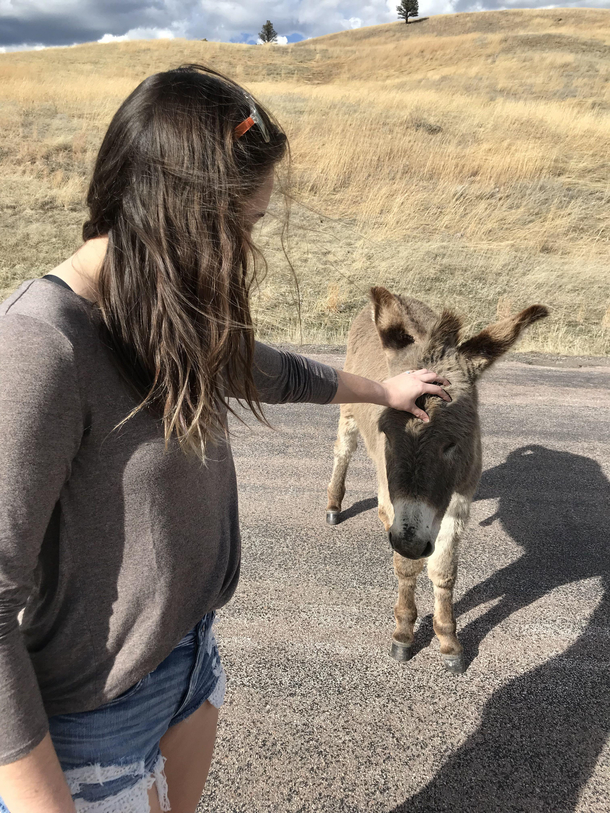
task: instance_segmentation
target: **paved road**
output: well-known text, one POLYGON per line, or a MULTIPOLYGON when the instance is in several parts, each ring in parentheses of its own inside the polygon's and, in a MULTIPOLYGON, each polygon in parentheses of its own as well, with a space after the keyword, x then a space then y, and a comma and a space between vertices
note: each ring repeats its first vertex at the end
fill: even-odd
MULTIPOLYGON (((445 813, 607 813, 610 809, 610 590, 610 368, 536 368, 515 361, 498 364, 481 387, 485 471, 462 547, 456 600, 459 634, 471 665, 459 678, 445 672, 431 630, 432 588, 425 575, 418 586, 419 625, 416 634, 417 654, 408 665, 388 658, 396 586, 389 546, 376 514, 375 481, 371 463, 360 448, 349 471, 344 521, 333 529, 325 525, 325 493, 339 408, 292 404, 267 409, 277 431, 237 429, 233 445, 240 483, 243 542, 243 576, 234 600, 218 614, 217 637, 230 681, 213 766, 200 810, 212 813, 445 813)), ((317 357, 341 367, 340 356, 317 357)))

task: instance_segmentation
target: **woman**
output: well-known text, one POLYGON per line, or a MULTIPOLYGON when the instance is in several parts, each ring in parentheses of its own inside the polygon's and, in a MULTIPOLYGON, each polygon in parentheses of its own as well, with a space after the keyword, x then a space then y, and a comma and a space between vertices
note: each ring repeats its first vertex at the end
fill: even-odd
POLYGON ((369 402, 406 410, 427 421, 414 399, 427 392, 449 399, 430 370, 401 375, 379 384, 254 342, 248 299, 254 223, 264 215, 272 190, 274 169, 286 152, 286 138, 273 118, 239 86, 209 68, 191 64, 146 78, 119 107, 103 140, 87 195, 90 217, 83 226, 83 247, 43 278, 26 280, 0 307, 0 797, 9 813, 139 813, 165 810, 194 812, 208 774, 225 677, 211 628, 215 610, 231 599, 238 579, 240 551, 235 476, 226 430, 229 395, 240 399, 262 420, 260 404, 299 401, 318 403, 369 402))

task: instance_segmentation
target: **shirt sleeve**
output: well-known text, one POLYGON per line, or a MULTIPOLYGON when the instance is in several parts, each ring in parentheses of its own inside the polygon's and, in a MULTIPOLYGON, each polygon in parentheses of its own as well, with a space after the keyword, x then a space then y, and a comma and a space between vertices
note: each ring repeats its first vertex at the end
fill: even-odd
POLYGON ((328 404, 336 394, 338 386, 338 373, 334 368, 294 353, 277 350, 256 341, 252 371, 254 380, 261 402, 271 404, 291 402, 304 402, 322 404, 328 404))
POLYGON ((42 740, 48 729, 48 722, 34 670, 19 627, 18 616, 25 605, 33 586, 34 573, 45 532, 63 486, 70 476, 72 461, 78 451, 84 426, 79 386, 73 358, 73 348, 67 337, 50 324, 30 316, 9 312, 0 318, 0 732, 0 764, 10 763, 26 755, 42 740))

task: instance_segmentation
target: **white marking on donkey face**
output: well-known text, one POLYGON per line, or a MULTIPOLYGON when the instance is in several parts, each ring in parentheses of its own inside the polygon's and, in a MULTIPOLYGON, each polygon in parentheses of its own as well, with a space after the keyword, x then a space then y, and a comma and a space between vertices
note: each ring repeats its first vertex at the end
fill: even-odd
POLYGON ((425 538, 432 542, 436 539, 440 529, 441 523, 437 515, 437 511, 426 503, 420 502, 414 503, 414 511, 415 517, 418 517, 419 522, 415 526, 419 537, 425 538))
POLYGON ((427 503, 422 501, 405 501, 400 503, 399 510, 400 521, 403 527, 409 528, 417 539, 425 540, 428 542, 433 543, 439 532, 441 525, 441 520, 438 516, 438 512, 431 506, 427 503))
POLYGON ((398 524, 395 523, 390 532, 390 540, 394 549, 403 555, 412 558, 413 553, 433 558, 437 562, 444 560, 450 561, 455 554, 456 543, 468 519, 470 500, 454 492, 445 514, 440 518, 437 509, 422 501, 405 501, 396 506, 398 513, 398 524))

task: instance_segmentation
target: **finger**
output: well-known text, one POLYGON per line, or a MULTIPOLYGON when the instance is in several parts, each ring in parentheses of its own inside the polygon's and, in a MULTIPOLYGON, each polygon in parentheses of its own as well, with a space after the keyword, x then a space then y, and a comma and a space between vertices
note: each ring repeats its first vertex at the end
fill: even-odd
POLYGON ((416 417, 421 420, 425 423, 429 422, 429 417, 426 412, 422 410, 415 406, 409 411, 416 417))
POLYGON ((444 400, 449 402, 453 399, 451 397, 442 387, 428 384, 424 386, 424 391, 430 394, 440 396, 444 400))
POLYGON ((440 380, 439 376, 433 371, 425 371, 427 372, 418 373, 417 375, 418 379, 424 382, 430 383, 434 381, 440 380))
POLYGON ((418 374, 418 378, 422 381, 429 383, 436 381, 446 386, 450 386, 451 382, 444 377, 439 375, 433 371, 429 371, 427 370, 420 374, 418 374))
POLYGON ((419 377, 423 374, 430 373, 431 371, 421 368, 423 369, 416 370, 410 369, 412 370, 406 370, 401 373, 403 375, 410 375, 414 376, 419 377))

